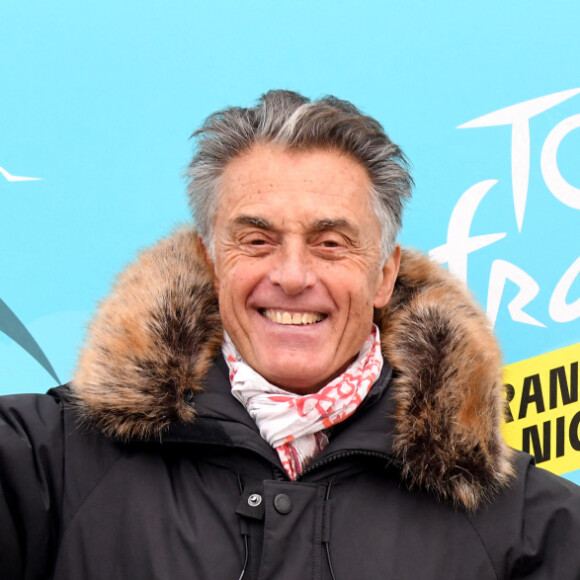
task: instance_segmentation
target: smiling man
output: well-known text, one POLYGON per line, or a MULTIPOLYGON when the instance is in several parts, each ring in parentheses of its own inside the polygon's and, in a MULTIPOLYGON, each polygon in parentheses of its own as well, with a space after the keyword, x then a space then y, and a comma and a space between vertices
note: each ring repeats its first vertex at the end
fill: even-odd
POLYGON ((370 196, 360 194, 371 191, 372 183, 364 168, 348 155, 332 150, 289 151, 278 145, 256 145, 230 162, 222 174, 220 206, 216 214, 214 230, 215 281, 224 327, 248 364, 271 383, 300 394, 315 392, 344 370, 355 359, 372 328, 374 308, 383 308, 389 300, 398 270, 400 251, 397 247, 386 260, 382 257, 380 224, 373 212, 370 196))
POLYGON ((103 302, 91 327, 73 382, 43 395, 5 397, 0 406, 0 578, 5 579, 293 579, 548 579, 571 580, 580 577, 580 494, 576 486, 534 467, 531 457, 508 449, 499 433, 504 404, 499 350, 483 315, 461 285, 427 259, 396 245, 404 201, 409 197, 412 183, 402 151, 390 141, 377 121, 332 96, 314 102, 289 91, 271 91, 251 108, 230 108, 211 115, 197 134, 197 150, 189 169, 189 194, 198 230, 184 229, 145 252, 122 274, 111 296, 103 302))

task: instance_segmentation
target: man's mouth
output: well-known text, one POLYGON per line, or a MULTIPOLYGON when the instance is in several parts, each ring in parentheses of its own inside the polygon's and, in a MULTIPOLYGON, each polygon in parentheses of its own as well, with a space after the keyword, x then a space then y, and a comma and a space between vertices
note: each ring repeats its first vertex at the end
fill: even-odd
POLYGON ((261 309, 260 314, 269 320, 278 324, 291 325, 310 325, 321 321, 328 316, 325 314, 313 312, 290 312, 281 310, 269 309, 261 309))

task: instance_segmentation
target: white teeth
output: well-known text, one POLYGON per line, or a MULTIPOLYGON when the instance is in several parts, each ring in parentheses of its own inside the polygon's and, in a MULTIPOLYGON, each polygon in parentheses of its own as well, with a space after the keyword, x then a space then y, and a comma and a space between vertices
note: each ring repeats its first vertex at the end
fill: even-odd
POLYGON ((300 313, 296 312, 292 313, 285 311, 267 309, 261 312, 268 320, 281 324, 288 325, 309 325, 320 321, 324 318, 324 314, 309 312, 300 313))

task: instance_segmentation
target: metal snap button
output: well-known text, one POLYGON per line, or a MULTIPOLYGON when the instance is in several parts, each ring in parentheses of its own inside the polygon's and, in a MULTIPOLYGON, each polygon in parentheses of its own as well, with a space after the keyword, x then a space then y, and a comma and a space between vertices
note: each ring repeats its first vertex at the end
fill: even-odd
POLYGON ((248 505, 252 507, 256 507, 260 505, 262 501, 262 497, 260 494, 254 493, 255 494, 251 494, 248 498, 248 505))
POLYGON ((287 495, 282 493, 275 496, 274 501, 274 506, 277 511, 281 514, 287 514, 291 511, 293 506, 290 497, 287 495))

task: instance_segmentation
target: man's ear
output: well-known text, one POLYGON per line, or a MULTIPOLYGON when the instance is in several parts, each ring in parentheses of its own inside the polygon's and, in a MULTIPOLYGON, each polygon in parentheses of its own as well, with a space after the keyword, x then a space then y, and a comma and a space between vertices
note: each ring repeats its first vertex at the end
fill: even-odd
POLYGON ((395 282, 398 274, 401 255, 401 249, 399 245, 396 245, 395 248, 385 263, 382 270, 382 281, 378 289, 373 302, 374 307, 380 309, 387 305, 393 292, 395 282))
POLYGON ((215 266, 213 261, 210 256, 209 250, 201 237, 198 237, 199 244, 201 251, 201 256, 204 264, 210 273, 213 279, 213 284, 217 294, 219 290, 219 285, 215 270, 215 266))

